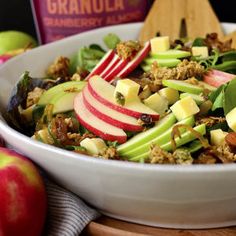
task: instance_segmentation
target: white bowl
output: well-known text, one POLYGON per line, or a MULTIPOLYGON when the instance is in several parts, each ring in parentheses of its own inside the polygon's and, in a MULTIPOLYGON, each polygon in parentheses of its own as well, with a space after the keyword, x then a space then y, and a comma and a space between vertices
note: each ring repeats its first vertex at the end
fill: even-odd
MULTIPOLYGON (((174 228, 206 228, 236 225, 236 164, 220 165, 171 166, 130 163, 118 161, 97 159, 63 150, 33 140, 19 133, 7 125, 3 119, 0 123, 0 134, 17 150, 25 154, 44 169, 61 185, 77 194, 87 202, 105 214, 120 219, 149 225, 174 228)), ((102 37, 111 32, 117 33, 123 39, 133 39, 137 37, 141 24, 128 24, 104 28, 88 32, 37 48, 13 59, 0 68, 0 79, 1 83, 0 94, 1 113, 4 114, 10 92, 21 74, 26 70, 30 71, 31 76, 42 76, 46 67, 59 55, 69 56, 80 47, 94 43, 102 43, 102 37)), ((235 29, 236 25, 224 25, 226 29, 235 29)))

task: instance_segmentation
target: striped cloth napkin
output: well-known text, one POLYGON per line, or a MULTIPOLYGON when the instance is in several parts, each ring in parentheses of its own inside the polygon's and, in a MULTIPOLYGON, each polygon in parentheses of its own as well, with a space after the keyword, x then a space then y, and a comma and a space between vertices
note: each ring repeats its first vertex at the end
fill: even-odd
POLYGON ((45 184, 48 197, 48 214, 45 232, 44 236, 78 236, 90 221, 94 220, 100 216, 100 213, 93 209, 87 205, 78 197, 74 194, 62 188, 49 180, 49 179, 45 178, 45 184))

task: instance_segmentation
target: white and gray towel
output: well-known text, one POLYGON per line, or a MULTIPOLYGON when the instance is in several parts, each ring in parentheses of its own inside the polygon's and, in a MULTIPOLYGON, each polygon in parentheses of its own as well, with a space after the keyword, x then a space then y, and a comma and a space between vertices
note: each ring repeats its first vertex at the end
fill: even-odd
POLYGON ((90 221, 94 220, 100 216, 100 213, 93 209, 87 205, 78 197, 74 194, 64 189, 47 179, 45 179, 45 184, 48 197, 48 214, 46 226, 45 231, 46 231, 44 235, 51 236, 78 236, 90 221))

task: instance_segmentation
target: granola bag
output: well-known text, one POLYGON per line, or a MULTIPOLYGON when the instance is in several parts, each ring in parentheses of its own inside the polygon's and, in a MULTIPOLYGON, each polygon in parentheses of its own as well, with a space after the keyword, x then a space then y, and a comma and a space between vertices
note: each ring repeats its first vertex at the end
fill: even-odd
POLYGON ((39 39, 40 43, 48 43, 65 37, 71 35, 83 32, 89 30, 109 25, 114 25, 124 23, 143 21, 150 7, 152 1, 148 0, 31 0, 31 3, 39 39))

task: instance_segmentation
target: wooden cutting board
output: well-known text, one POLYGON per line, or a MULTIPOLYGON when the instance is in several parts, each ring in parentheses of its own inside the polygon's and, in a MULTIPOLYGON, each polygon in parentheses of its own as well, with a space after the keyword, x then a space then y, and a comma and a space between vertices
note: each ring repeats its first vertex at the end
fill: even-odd
POLYGON ((140 42, 144 42, 156 36, 157 31, 162 35, 168 35, 172 40, 180 37, 181 27, 183 27, 183 22, 185 22, 187 36, 193 38, 201 36, 204 37, 207 33, 216 32, 220 37, 224 35, 219 21, 215 13, 208 0, 156 0, 150 10, 148 15, 145 20, 144 25, 140 33, 139 38, 140 42))
POLYGON ((108 217, 103 216, 97 220, 90 223, 86 228, 81 235, 84 236, 152 236, 150 235, 157 236, 236 236, 236 227, 223 228, 217 229, 195 230, 166 229, 154 227, 146 226, 141 225, 113 219, 108 217))

